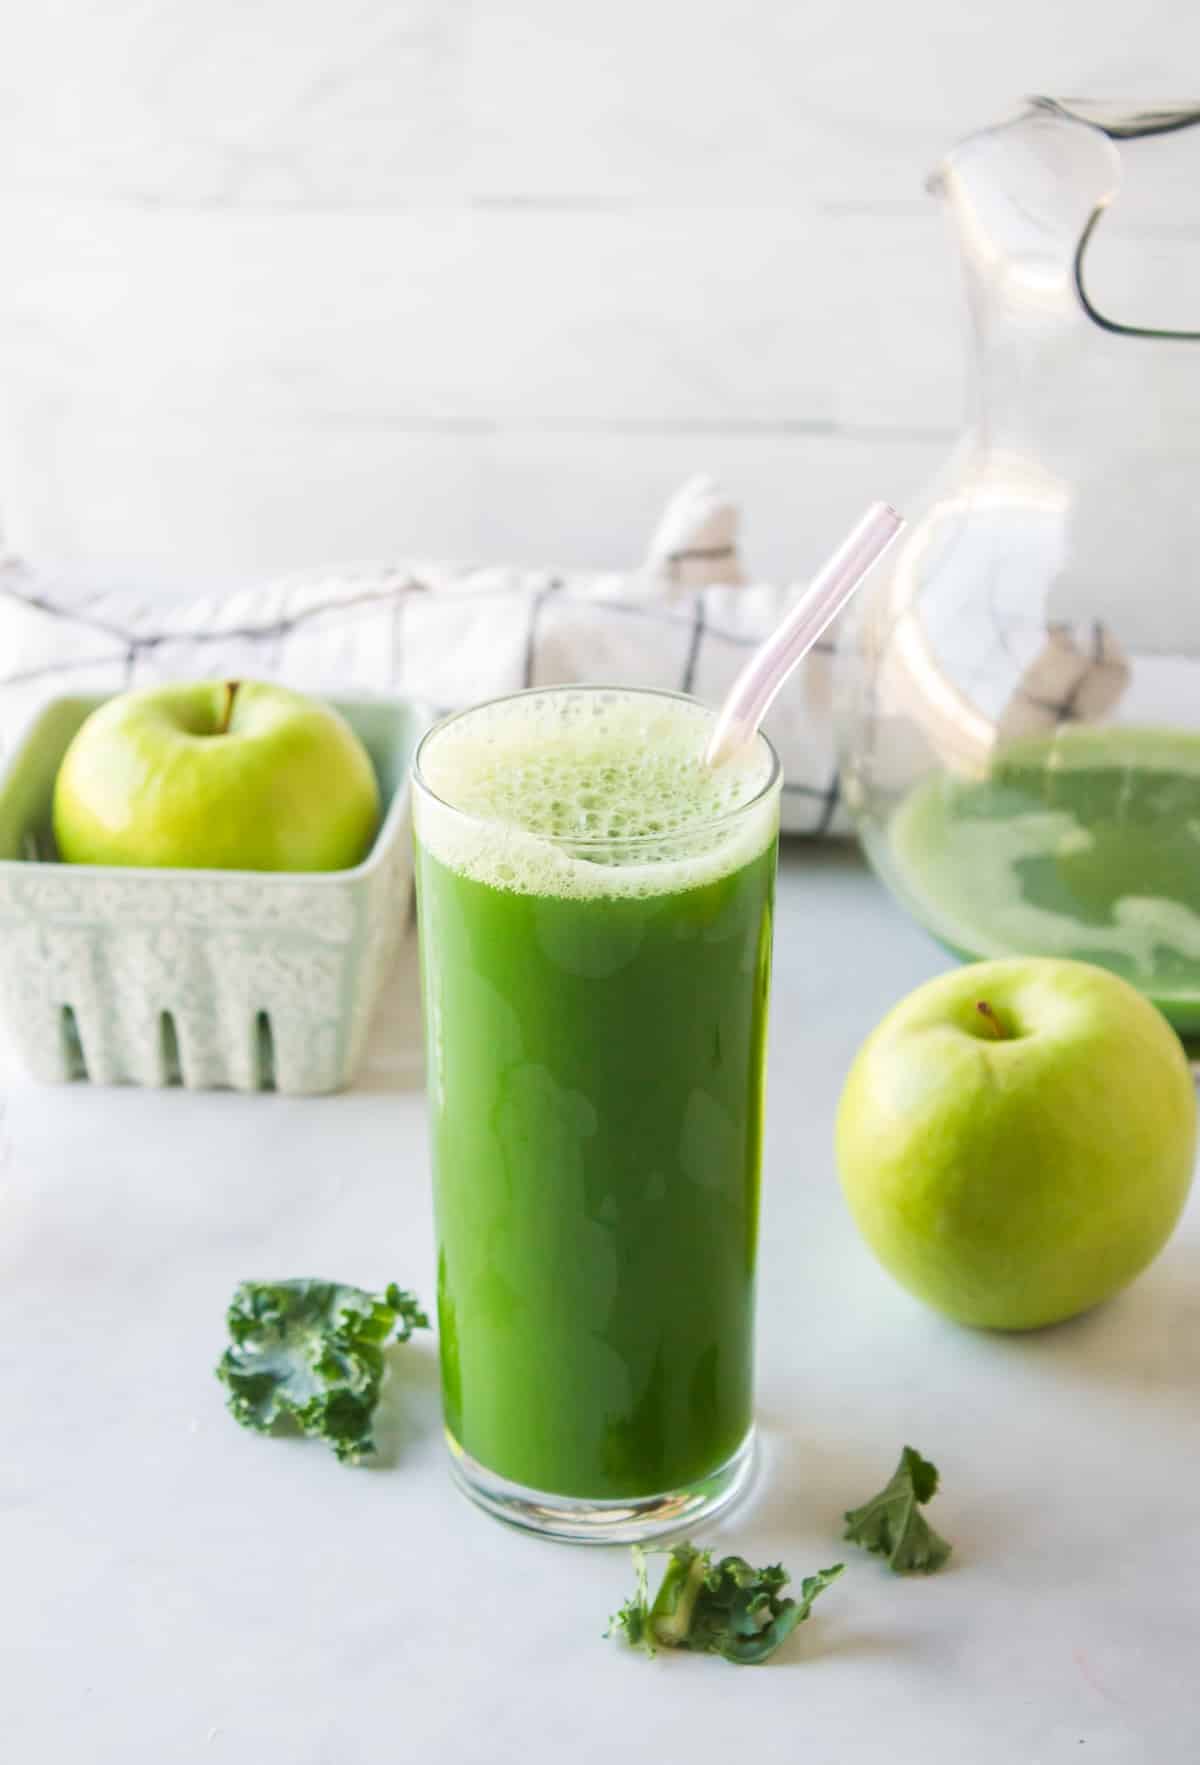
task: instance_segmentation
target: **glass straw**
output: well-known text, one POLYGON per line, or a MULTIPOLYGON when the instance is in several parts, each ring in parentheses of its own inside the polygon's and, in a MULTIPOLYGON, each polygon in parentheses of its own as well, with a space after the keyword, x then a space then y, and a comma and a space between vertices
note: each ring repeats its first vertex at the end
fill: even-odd
POLYGON ((871 568, 904 525, 903 519, 892 506, 878 501, 870 507, 783 621, 753 654, 734 683, 722 707, 704 757, 706 766, 719 767, 753 738, 763 718, 787 678, 849 600, 871 568))

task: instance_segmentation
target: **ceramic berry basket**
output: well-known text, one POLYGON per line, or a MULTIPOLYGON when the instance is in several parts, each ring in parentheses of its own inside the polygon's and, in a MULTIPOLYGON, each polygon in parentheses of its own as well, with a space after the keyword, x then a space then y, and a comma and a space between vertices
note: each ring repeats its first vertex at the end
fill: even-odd
POLYGON ((70 866, 56 861, 50 829, 53 783, 65 751, 83 720, 102 698, 57 699, 40 713, 0 776, 0 1018, 33 1077, 44 1080, 314 1093, 334 1091, 349 1083, 362 1054, 369 1024, 405 926, 411 882, 408 766, 427 717, 410 701, 331 700, 367 746, 380 784, 383 816, 373 848, 358 867, 341 872, 298 874, 70 866))

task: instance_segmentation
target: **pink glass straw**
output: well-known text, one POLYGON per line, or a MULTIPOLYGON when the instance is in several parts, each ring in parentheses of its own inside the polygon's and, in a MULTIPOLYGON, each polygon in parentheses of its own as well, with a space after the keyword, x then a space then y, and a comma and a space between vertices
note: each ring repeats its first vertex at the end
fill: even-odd
POLYGON ((761 721, 787 678, 858 588, 868 572, 903 526, 904 520, 888 503, 873 503, 792 610, 750 658, 733 685, 721 709, 704 757, 706 766, 722 765, 752 739, 761 721))

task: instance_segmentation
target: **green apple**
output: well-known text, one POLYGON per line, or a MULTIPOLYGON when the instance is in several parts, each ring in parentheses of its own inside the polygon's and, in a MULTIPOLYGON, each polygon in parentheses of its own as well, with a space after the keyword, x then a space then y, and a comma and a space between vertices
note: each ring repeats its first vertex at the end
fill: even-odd
POLYGON ((350 868, 365 856, 378 825, 379 792, 371 761, 358 738, 338 712, 295 691, 266 683, 211 681, 173 684, 126 693, 104 703, 85 720, 63 758, 54 790, 53 826, 60 857, 68 862, 105 865, 313 872, 350 868))
POLYGON ((1157 1009, 1121 978, 1088 963, 1043 959, 1012 959, 968 965, 920 987, 886 1016, 862 1047, 848 1076, 837 1115, 837 1154, 843 1189, 858 1228, 885 1268, 912 1293, 959 1322, 1001 1329, 1026 1329, 1062 1321, 1100 1302, 1132 1280, 1162 1248, 1177 1221, 1190 1185, 1196 1149, 1196 1091, 1181 1044, 1157 1009))

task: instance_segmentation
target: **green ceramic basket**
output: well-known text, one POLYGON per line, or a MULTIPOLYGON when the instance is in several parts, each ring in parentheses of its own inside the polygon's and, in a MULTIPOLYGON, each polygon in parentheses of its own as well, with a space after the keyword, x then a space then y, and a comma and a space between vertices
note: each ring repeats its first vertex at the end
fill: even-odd
POLYGON ((375 766, 384 807, 380 830, 368 857, 353 870, 316 874, 131 869, 64 865, 54 859, 49 817, 55 775, 72 736, 102 697, 56 699, 39 714, 0 777, 0 1017, 32 1076, 42 1080, 142 1084, 319 1094, 347 1085, 362 1056, 370 1020, 405 928, 411 887, 408 769, 414 745, 428 719, 411 701, 331 700, 362 739, 375 766))

